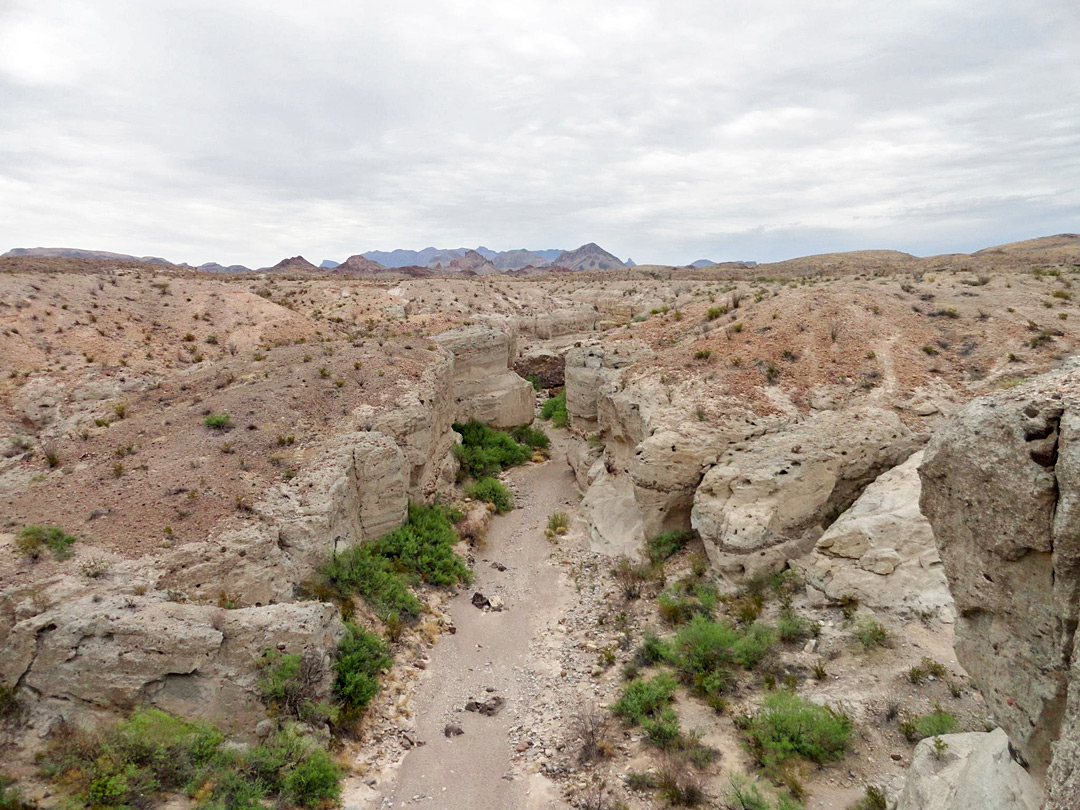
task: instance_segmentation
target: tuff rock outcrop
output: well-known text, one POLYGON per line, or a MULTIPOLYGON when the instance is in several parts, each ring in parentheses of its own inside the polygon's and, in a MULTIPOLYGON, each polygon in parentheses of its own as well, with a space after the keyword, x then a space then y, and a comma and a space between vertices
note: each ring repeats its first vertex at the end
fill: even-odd
POLYGON ((810 587, 827 600, 835 602, 846 596, 855 596, 865 606, 924 616, 931 615, 952 621, 952 600, 930 524, 919 510, 920 481, 917 469, 924 455, 920 450, 901 464, 878 477, 859 497, 821 536, 811 554, 798 562, 810 587))
POLYGON ((941 755, 936 751, 933 738, 924 739, 917 745, 896 810, 1041 810, 1041 793, 1031 776, 1011 756, 1008 737, 1000 728, 988 733, 983 732, 943 735, 940 739, 947 747, 941 755))
POLYGON ((1080 807, 1080 774, 1075 765, 1080 747, 1080 673, 1074 660, 1080 589, 1080 371, 1075 364, 1022 386, 974 400, 933 436, 920 469, 922 484, 921 507, 932 526, 958 613, 955 647, 959 660, 980 688, 996 720, 1009 735, 1039 781, 1048 781, 1051 810, 1080 807))
POLYGON ((693 497, 691 524, 700 535, 712 562, 723 574, 737 576, 763 568, 775 568, 810 551, 828 526, 853 503, 867 485, 914 453, 922 441, 903 425, 895 413, 871 406, 838 411, 825 411, 745 443, 733 445, 704 476, 693 497))
POLYGON ((517 375, 511 368, 516 355, 516 340, 504 330, 492 326, 472 325, 452 329, 435 336, 434 340, 454 355, 453 396, 455 404, 455 418, 462 420, 474 419, 496 427, 509 427, 530 423, 534 417, 535 395, 531 384, 517 375))

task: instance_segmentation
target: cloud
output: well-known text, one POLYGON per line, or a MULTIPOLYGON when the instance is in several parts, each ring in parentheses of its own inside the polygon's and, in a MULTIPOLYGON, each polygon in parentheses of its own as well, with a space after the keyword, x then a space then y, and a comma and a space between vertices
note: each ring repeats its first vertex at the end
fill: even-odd
POLYGON ((0 246, 65 245, 259 266, 301 252, 315 261, 375 248, 476 245, 498 248, 573 246, 591 240, 642 263, 737 258, 765 260, 835 249, 887 247, 926 253, 973 249, 1013 239, 1079 228, 1080 198, 1080 61, 1074 53, 1080 27, 1070 0, 1047 0, 1035 16, 1004 0, 917 0, 889 6, 844 0, 773 0, 736 6, 695 0, 602 2, 413 2, 400 9, 384 3, 312 0, 308 3, 104 0, 10 1, 0 9, 0 246))

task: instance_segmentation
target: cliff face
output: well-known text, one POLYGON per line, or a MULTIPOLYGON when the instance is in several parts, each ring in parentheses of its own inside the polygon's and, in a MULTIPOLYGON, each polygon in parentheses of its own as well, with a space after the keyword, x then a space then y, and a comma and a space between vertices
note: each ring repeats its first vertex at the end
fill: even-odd
POLYGON ((1080 601, 1080 366, 1074 365, 1021 386, 973 401, 932 438, 919 471, 922 479, 921 507, 932 526, 957 609, 956 653, 986 698, 996 720, 1006 730, 1036 776, 1048 784, 1051 808, 1080 807, 1080 774, 1074 769, 1080 749, 1080 673, 1073 656, 1080 601))

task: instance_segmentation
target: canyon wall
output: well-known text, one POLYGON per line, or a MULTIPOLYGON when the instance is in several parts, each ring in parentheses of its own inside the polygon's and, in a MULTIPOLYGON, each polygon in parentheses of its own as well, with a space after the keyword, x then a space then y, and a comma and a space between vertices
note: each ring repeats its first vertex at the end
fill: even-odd
POLYGON ((981 690, 997 722, 1005 729, 1037 779, 1048 784, 1050 810, 1080 807, 1080 723, 1080 674, 1074 650, 1080 600, 1080 368, 1073 366, 972 402, 932 438, 920 468, 922 483, 921 507, 932 526, 958 613, 955 645, 958 658, 981 690))

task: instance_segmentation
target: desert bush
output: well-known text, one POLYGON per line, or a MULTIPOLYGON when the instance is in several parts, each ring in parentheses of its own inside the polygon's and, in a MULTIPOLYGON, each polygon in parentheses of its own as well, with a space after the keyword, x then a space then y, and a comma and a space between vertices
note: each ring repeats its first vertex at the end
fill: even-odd
POLYGON ((623 596, 627 599, 635 599, 639 597, 644 584, 653 578, 653 573, 648 566, 637 564, 625 557, 619 557, 612 567, 612 574, 622 590, 623 596))
POLYGON ((209 414, 204 419, 204 425, 212 429, 221 430, 229 430, 232 426, 232 421, 229 414, 224 413, 220 414, 209 414))
POLYGON ((646 552, 650 560, 655 563, 662 562, 671 557, 685 546, 693 536, 693 532, 680 530, 666 532, 648 539, 646 543, 646 552))
POLYGON ((544 402, 541 408, 541 417, 546 420, 550 420, 555 427, 565 427, 568 422, 568 415, 566 405, 566 393, 564 388, 555 396, 550 398, 544 402))
POLYGON ((319 706, 319 689, 324 673, 321 659, 313 653, 303 655, 282 653, 272 648, 267 648, 262 653, 258 662, 260 674, 258 685, 262 698, 275 714, 306 721, 331 715, 329 708, 319 706))
POLYGON ((661 673, 648 680, 637 679, 625 685, 619 700, 611 707, 611 711, 630 725, 641 725, 644 720, 657 717, 670 702, 677 685, 675 680, 668 673, 661 673))
POLYGON ((763 660, 776 643, 776 634, 773 629, 760 625, 753 625, 745 629, 738 629, 724 621, 712 621, 703 616, 697 616, 687 625, 679 630, 671 644, 669 658, 685 682, 697 693, 705 697, 715 697, 728 691, 735 685, 735 668, 753 669, 763 660))
POLYGON ((383 622, 393 615, 401 619, 411 619, 419 615, 422 604, 409 590, 408 579, 419 580, 439 586, 471 582, 472 574, 462 558, 453 551, 459 537, 453 527, 451 511, 439 506, 409 505, 407 523, 374 541, 354 546, 334 555, 319 570, 310 588, 316 596, 347 604, 352 594, 362 595, 383 622))
POLYGON ((780 689, 766 697, 762 708, 757 714, 746 719, 743 730, 749 751, 762 766, 774 774, 787 761, 800 758, 819 764, 839 759, 843 756, 848 746, 852 729, 851 720, 846 714, 802 699, 790 690, 780 689))
POLYGON ((857 618, 854 633, 854 637, 861 650, 868 651, 880 647, 886 646, 889 641, 889 632, 871 616, 864 615, 857 618))
POLYGON ((570 528, 570 516, 564 512, 554 512, 548 518, 548 535, 565 535, 568 528, 570 528))
POLYGON ((727 803, 725 807, 731 810, 802 810, 803 804, 789 795, 781 794, 774 802, 761 792, 758 786, 750 782, 744 777, 735 776, 731 778, 730 787, 726 795, 727 803))
POLYGON ((65 532, 61 527, 54 525, 28 525, 21 530, 17 536, 15 542, 16 548, 21 552, 35 559, 40 556, 42 550, 47 548, 57 560, 66 560, 74 554, 70 547, 77 541, 76 537, 65 532))
POLYGON ((781 641, 788 643, 797 641, 804 637, 809 631, 809 625, 807 621, 799 616, 789 609, 782 611, 777 622, 777 633, 781 641))
POLYGON ((464 472, 477 479, 494 475, 507 468, 525 463, 531 456, 530 448, 524 444, 514 440, 509 433, 495 429, 473 420, 463 424, 455 423, 452 428, 462 436, 462 443, 454 448, 464 472))
POLYGON ((655 787, 659 794, 670 806, 679 807, 695 807, 704 803, 707 797, 702 784, 700 777, 690 769, 676 757, 668 757, 661 766, 655 780, 655 787))
POLYGON ((393 664, 387 644, 376 635, 350 623, 346 627, 346 633, 338 647, 335 673, 334 693, 350 713, 361 713, 378 691, 378 676, 393 664))
POLYGON ((466 494, 470 497, 491 503, 495 508, 496 512, 500 514, 510 511, 514 508, 514 500, 511 492, 506 486, 496 479, 491 477, 484 477, 469 484, 466 488, 466 494))
POLYGON ((3 774, 0 774, 0 810, 32 810, 35 806, 24 799, 22 793, 16 786, 15 781, 3 774))
POLYGON ((607 714, 599 710, 594 706, 587 706, 579 709, 572 718, 572 731, 581 744, 581 748, 578 756, 580 763, 590 763, 610 756, 614 751, 614 747, 609 737, 609 718, 607 714))
POLYGON ((535 450, 545 450, 549 448, 550 444, 550 439, 542 428, 526 425, 513 428, 510 432, 510 435, 513 440, 519 443, 535 450))
POLYGON ((916 742, 927 737, 934 737, 952 733, 956 729, 957 721, 955 716, 945 711, 939 706, 935 705, 934 710, 930 713, 908 717, 900 722, 900 732, 911 742, 916 742))
POLYGON ((270 741, 241 750, 224 745, 225 737, 211 725, 184 721, 159 710, 142 708, 111 728, 95 733, 64 727, 40 759, 42 775, 62 785, 75 807, 114 808, 143 808, 160 805, 162 792, 180 792, 196 800, 196 807, 226 810, 253 810, 269 802, 312 808, 336 803, 340 796, 340 771, 316 742, 291 726, 280 730, 270 741))
POLYGON ((852 806, 851 810, 887 810, 887 798, 885 792, 878 786, 870 785, 865 788, 864 796, 860 799, 852 806))

